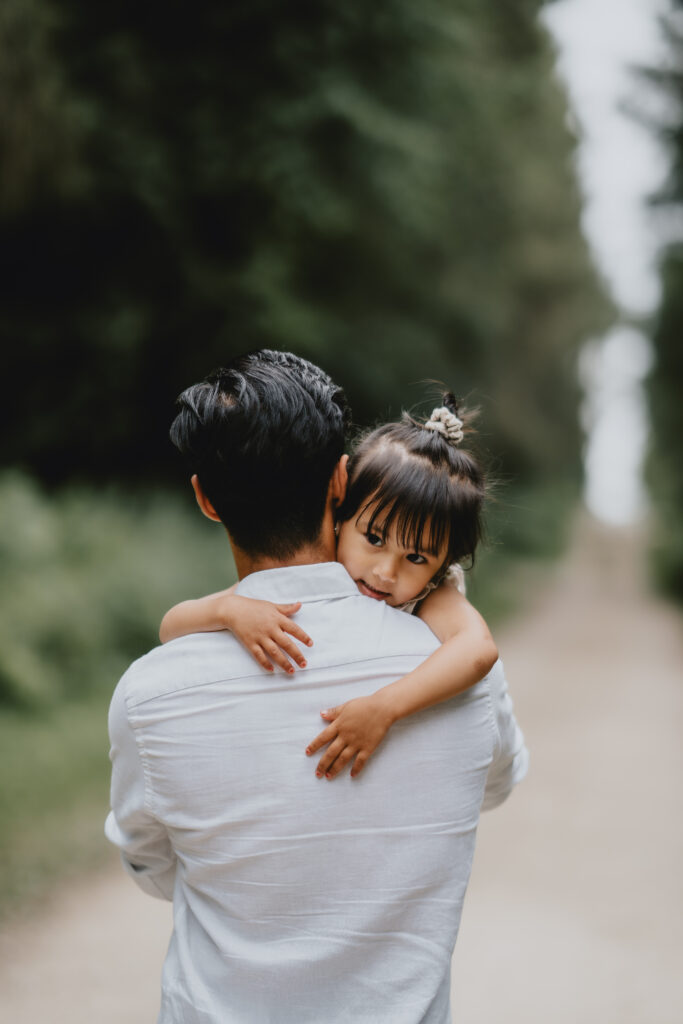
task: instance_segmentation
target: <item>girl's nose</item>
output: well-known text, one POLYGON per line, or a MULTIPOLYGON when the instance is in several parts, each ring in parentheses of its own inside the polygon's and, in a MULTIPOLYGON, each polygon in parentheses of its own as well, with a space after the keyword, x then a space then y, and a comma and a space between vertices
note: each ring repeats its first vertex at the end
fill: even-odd
POLYGON ((380 580, 386 582, 394 582, 396 577, 396 572, 395 565, 393 560, 385 559, 375 565, 374 570, 375 576, 380 580))

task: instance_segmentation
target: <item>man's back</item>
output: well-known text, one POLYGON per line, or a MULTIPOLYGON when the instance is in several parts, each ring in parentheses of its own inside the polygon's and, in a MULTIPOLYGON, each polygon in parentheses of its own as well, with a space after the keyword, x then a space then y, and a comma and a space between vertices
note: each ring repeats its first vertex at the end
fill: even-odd
POLYGON ((314 640, 306 668, 291 676, 264 673, 229 634, 204 634, 173 642, 138 661, 120 683, 111 711, 114 772, 108 834, 121 847, 143 888, 174 899, 175 929, 164 971, 161 1021, 203 1024, 336 1021, 444 1024, 449 1018, 450 963, 471 865, 477 823, 491 765, 489 801, 501 800, 525 769, 525 750, 504 696, 501 667, 461 697, 398 724, 360 777, 318 781, 303 749, 322 725, 318 711, 367 693, 408 672, 438 645, 421 621, 359 595, 353 582, 337 562, 259 572, 240 583, 240 593, 272 600, 303 601, 297 619, 314 640))

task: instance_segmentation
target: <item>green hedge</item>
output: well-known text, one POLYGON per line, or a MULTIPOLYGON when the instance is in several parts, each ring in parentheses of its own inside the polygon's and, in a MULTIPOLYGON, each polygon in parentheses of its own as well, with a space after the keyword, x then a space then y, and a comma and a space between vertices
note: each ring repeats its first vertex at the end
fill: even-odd
POLYGON ((128 662, 155 644, 161 615, 175 601, 227 585, 235 579, 229 547, 222 529, 207 522, 190 502, 189 485, 187 499, 158 493, 141 497, 73 490, 48 498, 29 479, 12 473, 0 478, 0 566, 4 583, 0 600, 0 704, 16 706, 42 706, 83 695, 95 689, 110 689, 128 662))

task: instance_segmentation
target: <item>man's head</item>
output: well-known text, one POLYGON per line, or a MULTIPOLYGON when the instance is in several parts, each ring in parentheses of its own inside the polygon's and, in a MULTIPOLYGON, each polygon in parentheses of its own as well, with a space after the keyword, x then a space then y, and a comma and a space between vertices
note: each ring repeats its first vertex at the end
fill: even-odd
POLYGON ((187 458, 192 473, 196 473, 201 489, 227 530, 234 544, 251 557, 285 561, 319 539, 331 479, 343 453, 345 434, 350 417, 345 395, 322 370, 306 360, 289 353, 262 350, 239 357, 203 381, 185 390, 178 399, 180 410, 170 429, 171 440, 187 458))

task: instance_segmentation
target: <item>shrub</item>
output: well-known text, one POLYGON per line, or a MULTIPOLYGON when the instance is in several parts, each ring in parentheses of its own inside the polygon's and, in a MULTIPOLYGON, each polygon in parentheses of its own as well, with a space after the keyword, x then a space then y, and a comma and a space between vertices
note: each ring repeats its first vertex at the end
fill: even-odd
POLYGON ((73 489, 48 498, 31 480, 14 473, 0 477, 0 568, 4 584, 0 602, 0 705, 39 705, 86 694, 94 688, 112 688, 127 663, 156 643, 160 617, 175 601, 229 585, 235 577, 229 547, 222 530, 202 518, 187 498, 160 493, 138 496, 111 491, 106 493, 73 489))

